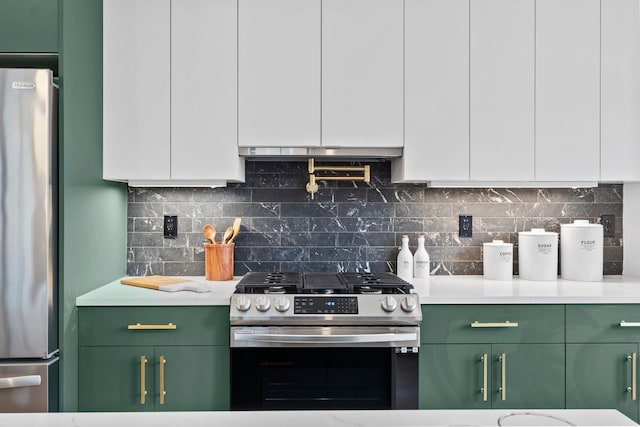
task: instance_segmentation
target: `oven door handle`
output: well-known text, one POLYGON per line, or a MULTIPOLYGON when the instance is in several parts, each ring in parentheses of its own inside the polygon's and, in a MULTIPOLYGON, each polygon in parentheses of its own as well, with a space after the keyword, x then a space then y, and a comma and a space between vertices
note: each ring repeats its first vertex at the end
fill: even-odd
POLYGON ((25 375, 27 376, 10 377, 0 378, 0 389, 18 388, 25 387, 37 386, 41 385, 42 380, 40 375, 25 375))
POLYGON ((234 339, 238 341, 262 343, 305 344, 322 344, 379 343, 386 343, 417 340, 418 336, 417 332, 385 333, 363 334, 348 334, 332 335, 310 334, 293 334, 271 333, 263 333, 234 331, 234 339))

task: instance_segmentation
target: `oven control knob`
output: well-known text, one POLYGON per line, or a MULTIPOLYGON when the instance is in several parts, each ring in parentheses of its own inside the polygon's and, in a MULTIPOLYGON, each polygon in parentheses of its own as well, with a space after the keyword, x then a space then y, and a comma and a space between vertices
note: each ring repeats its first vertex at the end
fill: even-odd
POLYGON ((251 300, 245 295, 240 295, 236 300, 236 306, 237 310, 244 312, 249 310, 251 306, 251 300))
POLYGON ((382 300, 381 305, 383 310, 387 312, 392 312, 396 309, 397 305, 396 301, 393 297, 388 295, 382 300))
POLYGON ((256 300, 256 307, 258 311, 264 312, 268 311, 271 306, 270 300, 265 296, 259 296, 256 300))
POLYGON ((401 308, 406 312, 411 312, 415 310, 417 306, 415 299, 409 296, 406 296, 401 303, 401 308))
POLYGON ((290 307, 290 303, 288 299, 282 296, 277 298, 276 299, 274 303, 276 310, 280 312, 286 312, 290 307))

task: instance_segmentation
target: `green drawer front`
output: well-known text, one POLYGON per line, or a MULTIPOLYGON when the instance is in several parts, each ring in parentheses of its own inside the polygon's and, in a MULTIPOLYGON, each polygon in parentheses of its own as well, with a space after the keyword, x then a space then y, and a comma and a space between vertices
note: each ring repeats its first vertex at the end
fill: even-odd
POLYGON ((598 304, 594 305, 567 305, 567 342, 576 343, 599 342, 605 343, 610 342, 635 342, 640 341, 640 305, 632 304, 619 304, 611 305, 598 304), (630 326, 624 327, 619 326, 624 320, 630 326))
POLYGON ((421 343, 564 343, 564 305, 424 305, 422 308, 423 318, 421 326, 421 343), (480 325, 493 323, 501 326, 485 327, 471 327, 472 323, 477 321, 480 325), (506 325, 506 322, 517 323, 518 327, 499 327, 506 325))
POLYGON ((79 307, 79 345, 84 346, 143 345, 229 345, 229 308, 224 306, 216 307, 207 306, 171 307, 79 307), (177 327, 174 329, 128 329, 129 325, 139 324, 144 325, 167 325, 171 323, 177 327))

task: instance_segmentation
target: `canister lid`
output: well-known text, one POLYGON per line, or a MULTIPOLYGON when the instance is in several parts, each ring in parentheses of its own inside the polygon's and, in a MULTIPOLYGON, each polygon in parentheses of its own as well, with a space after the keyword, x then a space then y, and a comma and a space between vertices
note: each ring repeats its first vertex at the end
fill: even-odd
POLYGON ((543 228, 533 228, 529 231, 519 232, 519 236, 549 236, 549 237, 553 236, 557 237, 559 233, 553 232, 548 232, 543 229, 543 228))
POLYGON ((490 242, 483 243, 483 246, 499 246, 504 247, 506 246, 511 247, 514 245, 511 243, 504 243, 503 240, 492 240, 494 241, 490 242))
POLYGON ((590 224, 588 220, 574 220, 574 222, 569 224, 561 224, 561 229, 564 228, 601 228, 602 226, 601 224, 597 224, 591 223, 590 224))

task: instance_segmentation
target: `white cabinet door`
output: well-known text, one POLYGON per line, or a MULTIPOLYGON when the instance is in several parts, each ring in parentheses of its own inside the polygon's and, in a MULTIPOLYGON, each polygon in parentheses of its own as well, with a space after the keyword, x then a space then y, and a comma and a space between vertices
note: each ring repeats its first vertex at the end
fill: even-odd
POLYGON ((640 179, 640 3, 636 0, 602 0, 601 19, 601 41, 602 45, 601 56, 601 181, 620 181, 625 180, 636 181, 640 179))
POLYGON ((470 180, 527 181, 534 179, 534 82, 535 0, 471 0, 470 9, 470 180))
POLYGON ((321 63, 321 0, 239 0, 238 57, 239 70, 238 107, 239 146, 260 147, 320 147, 321 63))
POLYGON ((170 0, 104 0, 103 7, 103 177, 110 180, 145 179, 168 179, 170 174, 170 0))
POLYGON ((171 180, 235 180, 244 181, 244 161, 238 156, 237 141, 237 0, 172 0, 171 15, 171 180))
POLYGON ((430 180, 469 180, 469 0, 405 0, 405 131, 404 154, 402 158, 394 160, 392 164, 392 182, 430 180))
POLYGON ((600 137, 600 0, 536 0, 536 181, 582 180, 599 180, 600 137))
POLYGON ((403 0, 322 0, 322 144, 326 147, 402 147, 403 140, 403 0))

